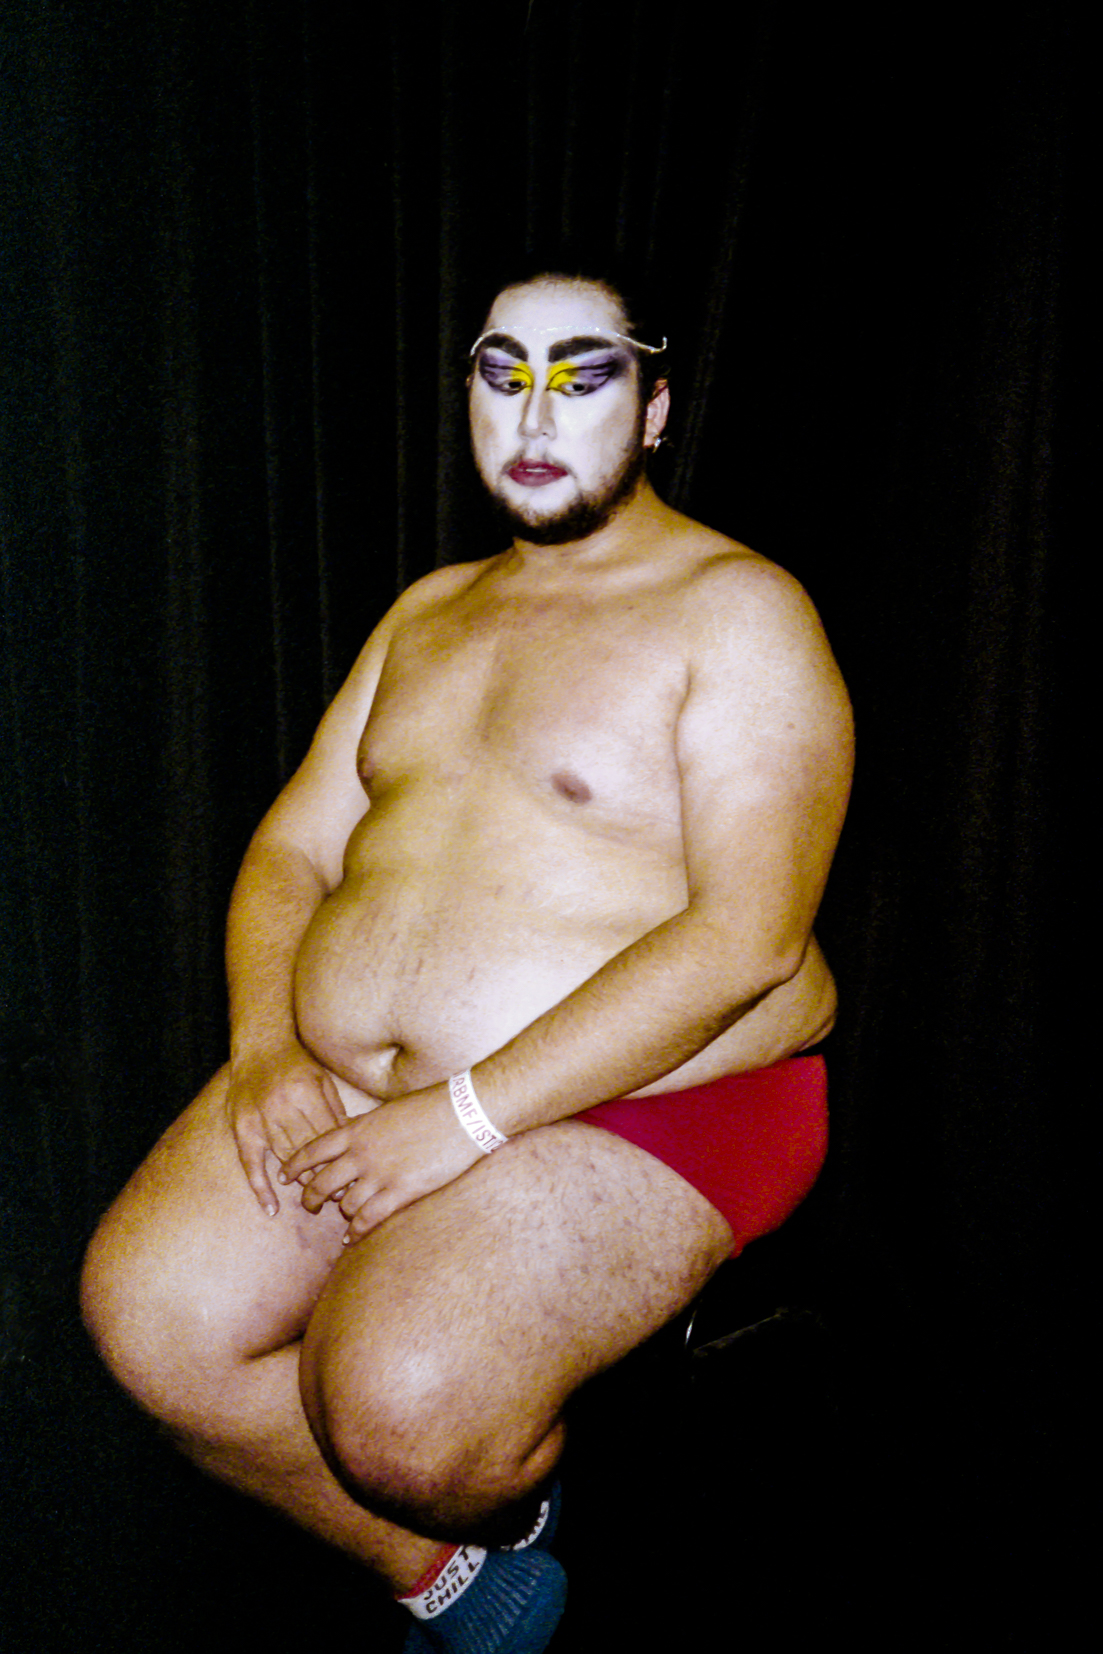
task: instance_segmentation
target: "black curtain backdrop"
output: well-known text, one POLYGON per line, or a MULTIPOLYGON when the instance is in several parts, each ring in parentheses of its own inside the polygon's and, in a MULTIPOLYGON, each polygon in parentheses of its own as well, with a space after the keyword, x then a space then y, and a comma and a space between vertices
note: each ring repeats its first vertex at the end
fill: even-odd
MULTIPOLYGON (((826 1496, 834 1521, 852 1520, 855 1476, 869 1506, 848 1552, 850 1607, 863 1597, 874 1530, 941 1535, 927 1590, 972 1577, 987 1598, 1001 1510, 1041 1545, 1021 1494, 1050 1452, 1056 1309, 1064 1267, 1055 1194, 1069 1171, 1078 1133, 1052 1071, 1059 994, 1057 836, 1067 794, 1062 683, 1084 387, 1074 237, 1081 157, 1073 40, 1058 7, 958 13, 570 0, 335 7, 302 0, 8 0, 0 27, 3 156, 0 531, 4 826, 4 1402, 14 1454, 15 1618, 25 1648, 174 1648, 197 1629, 208 1489, 151 1452, 91 1363, 74 1320, 74 1271, 97 1214, 226 1051, 221 931, 233 874, 255 823, 294 766, 365 636, 400 590, 434 565, 498 549, 467 453, 463 364, 500 270, 581 257, 631 270, 672 342, 677 421, 656 485, 671 501, 792 569, 818 604, 856 701, 858 785, 820 929, 841 984, 831 1161, 788 1257, 841 1347, 853 1454, 826 1496), (158 1586, 168 1550, 184 1558, 175 1586, 158 1586)), ((258 1596, 272 1598, 292 1540, 250 1554, 258 1596)))

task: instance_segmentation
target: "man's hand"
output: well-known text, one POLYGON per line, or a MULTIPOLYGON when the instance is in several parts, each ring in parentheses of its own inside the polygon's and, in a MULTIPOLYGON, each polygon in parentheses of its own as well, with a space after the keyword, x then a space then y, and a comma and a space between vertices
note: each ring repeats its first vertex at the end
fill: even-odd
POLYGON ((289 1182, 313 1172, 302 1194, 302 1204, 310 1211, 319 1212, 327 1201, 334 1200, 349 1223, 345 1241, 356 1241, 388 1216, 454 1180, 484 1156, 455 1119, 445 1086, 435 1086, 397 1101, 325 1133, 293 1154, 283 1167, 280 1181, 289 1182))
POLYGON ((286 1045, 232 1061, 226 1107, 242 1167, 259 1204, 272 1217, 279 1211, 279 1203, 267 1172, 265 1157, 269 1149, 283 1165, 302 1147, 345 1121, 346 1113, 331 1075, 294 1040, 286 1045))

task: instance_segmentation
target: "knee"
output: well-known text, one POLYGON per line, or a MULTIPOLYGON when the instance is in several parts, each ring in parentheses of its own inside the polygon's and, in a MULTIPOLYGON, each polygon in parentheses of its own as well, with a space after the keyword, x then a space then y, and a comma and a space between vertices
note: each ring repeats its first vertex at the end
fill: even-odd
POLYGON ((340 1339, 313 1340, 308 1333, 300 1361, 300 1383, 304 1407, 319 1447, 338 1479, 352 1494, 378 1511, 409 1526, 410 1518, 454 1504, 457 1492, 471 1480, 472 1462, 478 1455, 447 1425, 439 1393, 421 1364, 410 1363, 380 1347, 348 1349, 340 1339))
POLYGON ((118 1382, 138 1404, 167 1423, 187 1425, 194 1410, 198 1352, 186 1305, 181 1305, 174 1289, 174 1271, 147 1236, 115 1205, 101 1221, 86 1251, 80 1279, 80 1305, 83 1322, 104 1363, 118 1382))
POLYGON ((101 1357, 118 1381, 140 1400, 151 1329, 145 1310, 147 1293, 140 1251, 112 1208, 101 1221, 91 1239, 84 1258, 80 1282, 80 1306, 83 1323, 101 1357))
POLYGON ((444 1360, 432 1354, 335 1346, 308 1336, 299 1368, 304 1406, 321 1451, 340 1482, 356 1498, 381 1515, 424 1534, 446 1537, 476 1529, 496 1513, 523 1499, 550 1469, 559 1447, 534 1467, 518 1430, 472 1401, 444 1360))
POLYGON ((109 1211, 97 1226, 84 1256, 80 1279, 80 1309, 84 1326, 104 1361, 114 1371, 117 1365, 125 1366, 125 1352, 132 1341, 136 1300, 128 1267, 133 1261, 122 1244, 113 1211, 109 1211))

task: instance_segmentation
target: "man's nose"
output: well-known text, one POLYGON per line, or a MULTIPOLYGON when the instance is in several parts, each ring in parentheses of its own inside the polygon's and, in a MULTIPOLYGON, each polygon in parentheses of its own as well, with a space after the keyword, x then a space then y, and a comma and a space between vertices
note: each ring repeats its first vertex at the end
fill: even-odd
POLYGON ((529 440, 539 437, 551 440, 555 438, 555 427, 552 403, 552 392, 535 384, 532 389, 523 397, 520 422, 520 434, 529 440))

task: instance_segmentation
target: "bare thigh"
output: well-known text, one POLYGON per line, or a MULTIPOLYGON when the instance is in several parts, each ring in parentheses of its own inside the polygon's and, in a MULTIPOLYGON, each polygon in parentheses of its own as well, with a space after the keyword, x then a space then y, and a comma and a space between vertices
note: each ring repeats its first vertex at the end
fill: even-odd
POLYGON ((355 1468, 408 1451, 427 1462, 454 1456, 486 1463, 491 1480, 513 1485, 516 1466, 546 1438, 572 1390, 646 1338, 688 1302, 731 1248, 731 1232, 722 1217, 681 1178, 643 1151, 607 1133, 570 1121, 528 1132, 445 1188, 395 1215, 353 1247, 342 1247, 346 1221, 332 1203, 315 1216, 302 1209, 296 1189, 282 1191, 277 1217, 264 1215, 245 1180, 224 1112, 226 1073, 222 1070, 167 1132, 110 1209, 93 1243, 86 1275, 86 1314, 116 1375, 147 1408, 171 1426, 217 1438, 234 1432, 235 1370, 306 1338, 302 1388, 309 1418, 332 1460, 355 1468))
POLYGON ((270 1218, 261 1210, 246 1181, 224 1110, 227 1076, 223 1068, 161 1138, 106 1215, 92 1243, 85 1271, 85 1313, 119 1379, 166 1422, 184 1422, 197 1405, 209 1413, 211 1389, 235 1366, 300 1339, 341 1249, 345 1223, 334 1206, 313 1217, 302 1208, 295 1188, 281 1193, 279 1214, 270 1218))
POLYGON ((691 1186, 653 1157, 607 1132, 569 1121, 525 1133, 450 1185, 392 1217, 345 1253, 330 1276, 310 1325, 304 1350, 304 1398, 318 1434, 345 1464, 357 1457, 356 1440, 400 1438, 410 1446, 423 1429, 437 1434, 446 1420, 456 1453, 515 1465, 535 1450, 554 1426, 568 1396, 586 1379, 618 1360, 685 1306, 728 1253, 733 1239, 726 1221, 691 1186))

